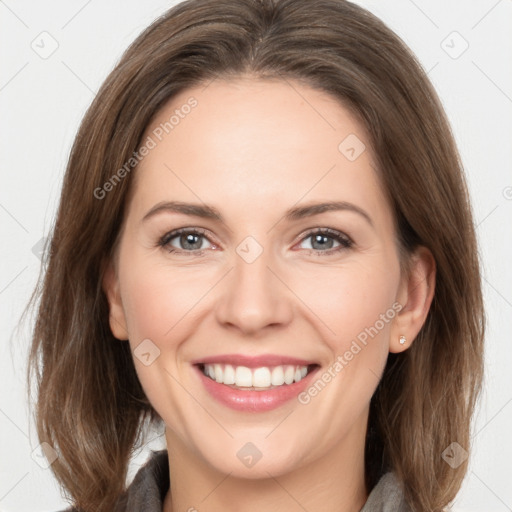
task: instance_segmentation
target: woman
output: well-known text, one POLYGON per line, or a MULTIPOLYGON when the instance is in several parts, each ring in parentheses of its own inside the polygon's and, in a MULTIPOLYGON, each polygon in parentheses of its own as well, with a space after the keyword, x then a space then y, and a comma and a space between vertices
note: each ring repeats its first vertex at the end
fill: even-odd
POLYGON ((73 502, 71 510, 232 510, 441 511, 454 499, 466 472, 470 422, 481 385, 484 322, 476 241, 462 167, 443 109, 424 72, 402 41, 369 12, 344 0, 220 0, 188 0, 171 9, 138 37, 106 80, 82 122, 69 160, 43 284, 31 355, 39 392, 36 416, 39 437, 59 454, 51 468, 73 502), (126 491, 126 470, 134 447, 139 443, 149 422, 164 424, 167 450, 155 453, 126 491))

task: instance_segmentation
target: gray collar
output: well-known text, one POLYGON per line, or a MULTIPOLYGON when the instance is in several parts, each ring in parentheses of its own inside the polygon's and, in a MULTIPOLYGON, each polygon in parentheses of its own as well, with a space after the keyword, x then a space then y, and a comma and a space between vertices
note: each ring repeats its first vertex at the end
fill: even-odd
POLYGON ((402 490, 399 484, 398 480, 393 472, 386 472, 380 479, 376 485, 372 490, 364 506, 360 512, 411 512, 410 508, 405 501, 402 490))

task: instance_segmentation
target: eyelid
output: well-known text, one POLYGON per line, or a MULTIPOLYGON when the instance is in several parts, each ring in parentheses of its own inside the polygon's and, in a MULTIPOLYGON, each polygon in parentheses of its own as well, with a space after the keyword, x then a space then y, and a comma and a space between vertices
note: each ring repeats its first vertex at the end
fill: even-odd
POLYGON ((311 228, 303 232, 297 237, 297 242, 301 241, 305 238, 318 233, 321 234, 326 234, 345 239, 348 242, 354 243, 351 237, 345 233, 336 229, 327 227, 314 227, 316 228, 311 228))
POLYGON ((170 231, 166 233, 161 237, 159 241, 168 243, 171 240, 184 233, 194 233, 203 235, 208 239, 209 232, 206 228, 192 227, 185 227, 183 228, 178 228, 170 231))

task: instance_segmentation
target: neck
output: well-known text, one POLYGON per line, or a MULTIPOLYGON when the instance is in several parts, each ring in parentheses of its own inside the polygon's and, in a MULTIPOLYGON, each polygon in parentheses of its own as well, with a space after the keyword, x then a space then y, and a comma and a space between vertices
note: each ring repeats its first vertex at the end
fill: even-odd
POLYGON ((348 512, 359 512, 366 502, 368 494, 365 484, 364 465, 364 447, 366 427, 366 420, 362 426, 358 421, 340 444, 326 451, 325 455, 288 473, 275 476, 268 471, 269 478, 247 479, 221 473, 186 447, 170 428, 165 430, 168 450, 171 486, 165 500, 163 512, 191 511, 228 512, 258 512, 262 510, 273 512, 285 510, 292 512, 304 512, 304 510, 348 512))

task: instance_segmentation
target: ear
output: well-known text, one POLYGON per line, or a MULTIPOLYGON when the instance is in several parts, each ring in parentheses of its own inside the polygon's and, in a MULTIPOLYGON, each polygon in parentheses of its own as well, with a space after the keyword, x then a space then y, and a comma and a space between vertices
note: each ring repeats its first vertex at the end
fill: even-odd
POLYGON ((435 291, 436 269, 435 261, 433 255, 426 247, 420 246, 411 257, 409 274, 402 277, 397 300, 402 308, 396 317, 391 332, 389 351, 395 353, 401 352, 409 348, 423 326, 429 311, 435 291), (401 335, 406 339, 405 343, 400 343, 401 335))
POLYGON ((122 304, 118 277, 115 267, 112 261, 107 264, 103 277, 102 284, 103 291, 105 292, 109 305, 109 320, 110 328, 114 337, 120 340, 128 340, 128 332, 124 310, 122 304))

